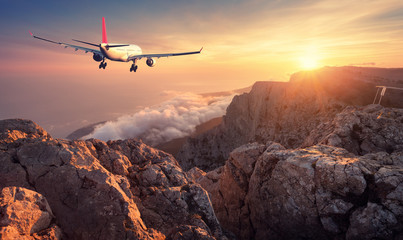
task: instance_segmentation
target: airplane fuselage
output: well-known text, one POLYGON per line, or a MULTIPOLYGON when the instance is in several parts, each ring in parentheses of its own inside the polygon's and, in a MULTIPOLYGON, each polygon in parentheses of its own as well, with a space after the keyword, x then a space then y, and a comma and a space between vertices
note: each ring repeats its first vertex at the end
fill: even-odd
MULTIPOLYGON (((100 50, 104 55, 107 58, 111 60, 125 62, 131 61, 127 58, 132 55, 141 55, 142 51, 140 47, 131 43, 129 46, 119 47, 108 48, 108 44, 104 43, 103 43, 101 44, 100 45, 100 50)), ((112 45, 121 45, 119 44, 109 44, 112 45)))

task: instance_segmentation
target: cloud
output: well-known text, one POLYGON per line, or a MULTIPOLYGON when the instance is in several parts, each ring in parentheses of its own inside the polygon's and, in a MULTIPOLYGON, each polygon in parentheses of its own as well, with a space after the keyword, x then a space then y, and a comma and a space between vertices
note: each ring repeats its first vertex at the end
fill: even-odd
POLYGON ((157 106, 143 109, 131 115, 126 115, 121 117, 114 121, 109 121, 102 125, 96 127, 92 133, 82 138, 84 139, 95 138, 103 140, 111 140, 133 138, 137 138, 141 139, 146 143, 150 145, 155 146, 163 142, 169 141, 173 139, 188 136, 194 132, 196 126, 213 118, 224 115, 227 107, 231 101, 234 95, 218 96, 209 96, 190 93, 183 93, 157 106))

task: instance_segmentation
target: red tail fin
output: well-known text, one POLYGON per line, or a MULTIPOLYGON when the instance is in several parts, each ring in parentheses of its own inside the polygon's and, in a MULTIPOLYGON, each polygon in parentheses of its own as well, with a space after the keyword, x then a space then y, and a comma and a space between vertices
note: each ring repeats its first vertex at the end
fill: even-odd
POLYGON ((108 43, 107 38, 106 27, 105 23, 105 19, 106 18, 102 17, 102 43, 108 43))

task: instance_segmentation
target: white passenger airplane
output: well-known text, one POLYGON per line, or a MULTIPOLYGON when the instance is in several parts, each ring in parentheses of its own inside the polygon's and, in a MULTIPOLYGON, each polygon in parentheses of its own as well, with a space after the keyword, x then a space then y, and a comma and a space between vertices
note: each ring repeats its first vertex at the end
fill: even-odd
POLYGON ((102 19, 102 44, 97 44, 91 43, 79 40, 71 39, 74 41, 94 46, 99 48, 99 50, 74 45, 66 43, 58 42, 40 37, 33 34, 29 31, 32 36, 37 39, 64 46, 65 48, 70 47, 76 50, 82 50, 86 52, 93 52, 93 59, 98 62, 100 62, 99 69, 103 68, 104 70, 107 65, 105 61, 106 58, 113 61, 127 62, 132 61, 133 63, 130 68, 130 72, 136 72, 138 67, 136 64, 137 60, 139 60, 143 58, 147 58, 146 63, 149 67, 153 67, 156 62, 155 58, 165 57, 186 55, 195 54, 200 54, 203 48, 198 51, 190 52, 175 53, 157 54, 142 54, 142 50, 139 46, 132 44, 112 44, 108 43, 105 22, 104 16, 102 19))

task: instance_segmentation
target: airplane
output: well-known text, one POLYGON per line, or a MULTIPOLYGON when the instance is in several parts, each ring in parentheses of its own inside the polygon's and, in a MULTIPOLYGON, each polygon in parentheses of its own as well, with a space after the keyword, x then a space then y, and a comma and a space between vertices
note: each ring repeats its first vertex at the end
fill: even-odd
POLYGON ((90 52, 93 53, 93 60, 100 62, 99 69, 105 69, 107 65, 106 58, 112 61, 127 62, 133 61, 133 63, 130 68, 130 72, 136 72, 138 67, 137 62, 143 58, 147 58, 146 63, 149 67, 155 66, 156 62, 156 58, 187 55, 194 54, 198 54, 202 52, 203 46, 199 51, 187 52, 175 53, 153 54, 143 54, 142 50, 139 46, 132 44, 114 44, 108 43, 105 23, 105 19, 103 16, 102 21, 102 43, 98 44, 88 42, 79 40, 71 39, 74 41, 93 46, 99 47, 99 50, 70 44, 51 40, 34 35, 30 30, 29 32, 31 36, 37 39, 56 44, 63 46, 66 48, 70 47, 75 49, 75 51, 82 50, 86 53, 90 52))

